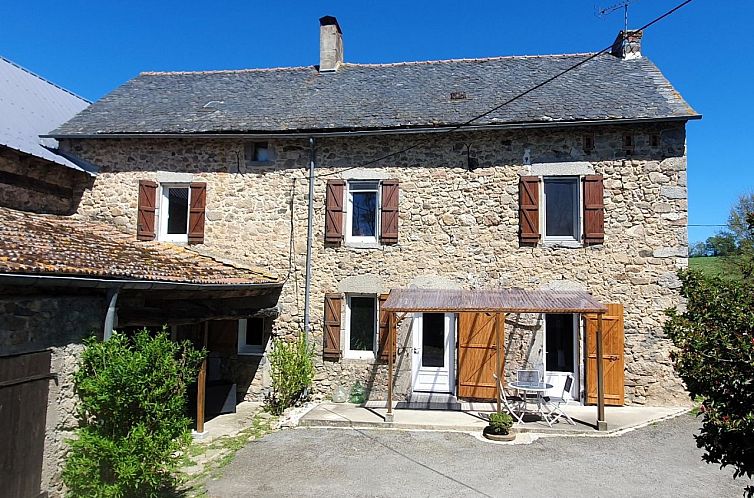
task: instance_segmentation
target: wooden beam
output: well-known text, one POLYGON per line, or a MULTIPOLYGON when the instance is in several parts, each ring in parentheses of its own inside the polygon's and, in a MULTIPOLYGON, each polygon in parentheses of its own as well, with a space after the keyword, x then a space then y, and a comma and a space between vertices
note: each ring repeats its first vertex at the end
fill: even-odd
MULTIPOLYGON (((197 433, 204 433, 205 403, 206 386, 207 364, 206 356, 201 365, 198 376, 197 387, 197 433)), ((209 322, 205 321, 203 324, 203 346, 206 351, 208 341, 209 322)))
POLYGON ((597 379, 598 403, 597 428, 599 431, 603 431, 607 430, 607 424, 605 420, 605 403, 604 380, 603 349, 603 313, 599 313, 597 317, 596 343, 597 379))
POLYGON ((397 330, 394 313, 388 313, 388 381, 387 392, 388 390, 387 410, 385 422, 393 422, 393 373, 395 349, 395 344, 397 341, 397 330))

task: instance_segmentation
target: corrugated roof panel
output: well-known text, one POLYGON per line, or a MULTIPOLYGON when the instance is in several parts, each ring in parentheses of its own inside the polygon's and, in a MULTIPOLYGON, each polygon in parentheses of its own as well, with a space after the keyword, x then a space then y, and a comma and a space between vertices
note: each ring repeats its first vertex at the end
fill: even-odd
MULTIPOLYGON (((4 58, 0 57, 0 144, 22 152, 78 170, 86 170, 79 165, 46 148, 39 136, 45 134, 69 120, 89 105, 88 101, 40 77, 4 58)), ((57 146, 56 142, 45 139, 45 144, 53 148, 57 146)))

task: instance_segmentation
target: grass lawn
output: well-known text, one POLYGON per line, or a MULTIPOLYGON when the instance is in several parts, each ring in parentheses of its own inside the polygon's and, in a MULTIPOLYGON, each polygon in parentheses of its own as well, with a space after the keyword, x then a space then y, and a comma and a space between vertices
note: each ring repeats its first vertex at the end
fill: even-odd
POLYGON ((689 258, 689 269, 698 270, 709 276, 717 276, 730 279, 740 279, 741 275, 738 269, 730 258, 736 257, 716 257, 711 256, 707 257, 695 257, 689 258))

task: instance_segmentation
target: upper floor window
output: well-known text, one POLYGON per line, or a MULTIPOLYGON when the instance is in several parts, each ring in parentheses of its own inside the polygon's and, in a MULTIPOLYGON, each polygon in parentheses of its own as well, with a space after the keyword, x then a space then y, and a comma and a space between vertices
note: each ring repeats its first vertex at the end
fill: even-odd
POLYGON ((254 163, 266 163, 273 160, 272 150, 269 143, 264 141, 257 142, 253 142, 246 144, 244 152, 245 158, 247 164, 254 163))
POLYGON ((188 242, 189 201, 190 195, 190 189, 188 184, 161 184, 160 221, 159 240, 175 242, 188 242))
POLYGON ((346 320, 344 357, 351 358, 370 359, 374 358, 377 341, 377 296, 367 294, 348 294, 346 301, 346 320))
POLYGON ((545 240, 558 241, 580 241, 580 225, 579 221, 580 205, 580 183, 578 177, 546 177, 543 182, 544 226, 545 230, 544 235, 545 240))
POLYGON ((353 181, 348 183, 348 199, 346 211, 346 242, 378 243, 378 238, 380 206, 379 181, 353 181))

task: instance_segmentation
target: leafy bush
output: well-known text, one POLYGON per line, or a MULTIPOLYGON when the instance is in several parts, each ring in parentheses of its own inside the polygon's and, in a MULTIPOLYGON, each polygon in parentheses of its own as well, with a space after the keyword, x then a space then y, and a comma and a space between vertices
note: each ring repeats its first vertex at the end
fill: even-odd
MULTIPOLYGON (((665 324, 665 331, 678 349, 673 354, 675 369, 684 381, 692 399, 701 398, 700 413, 703 417, 701 432, 696 438, 697 446, 705 450, 704 461, 735 467, 734 477, 751 476, 754 472, 754 286, 750 283, 705 277, 701 273, 690 271, 679 274, 683 283, 682 294, 688 301, 686 311, 681 314, 674 310, 667 311, 670 318, 665 324)), ((754 486, 748 486, 748 496, 754 496, 754 486)))
POLYGON ((131 338, 116 332, 109 341, 102 342, 89 338, 73 380, 79 401, 77 408, 79 427, 76 432, 77 438, 68 441, 71 450, 65 463, 63 477, 70 496, 105 497, 155 497, 175 485, 172 473, 177 466, 177 452, 190 442, 191 420, 186 417, 186 389, 195 379, 205 352, 195 350, 189 342, 177 343, 170 340, 165 329, 152 337, 145 329, 131 338))
POLYGON ((273 340, 273 346, 269 356, 271 372, 272 389, 266 398, 267 410, 276 415, 282 414, 284 410, 305 400, 308 396, 308 389, 312 384, 314 375, 313 348, 306 343, 304 335, 300 334, 296 341, 290 342, 277 338, 273 340))
POLYGON ((489 415, 489 431, 495 434, 506 435, 508 434, 513 424, 513 419, 510 414, 503 412, 496 412, 489 415))

